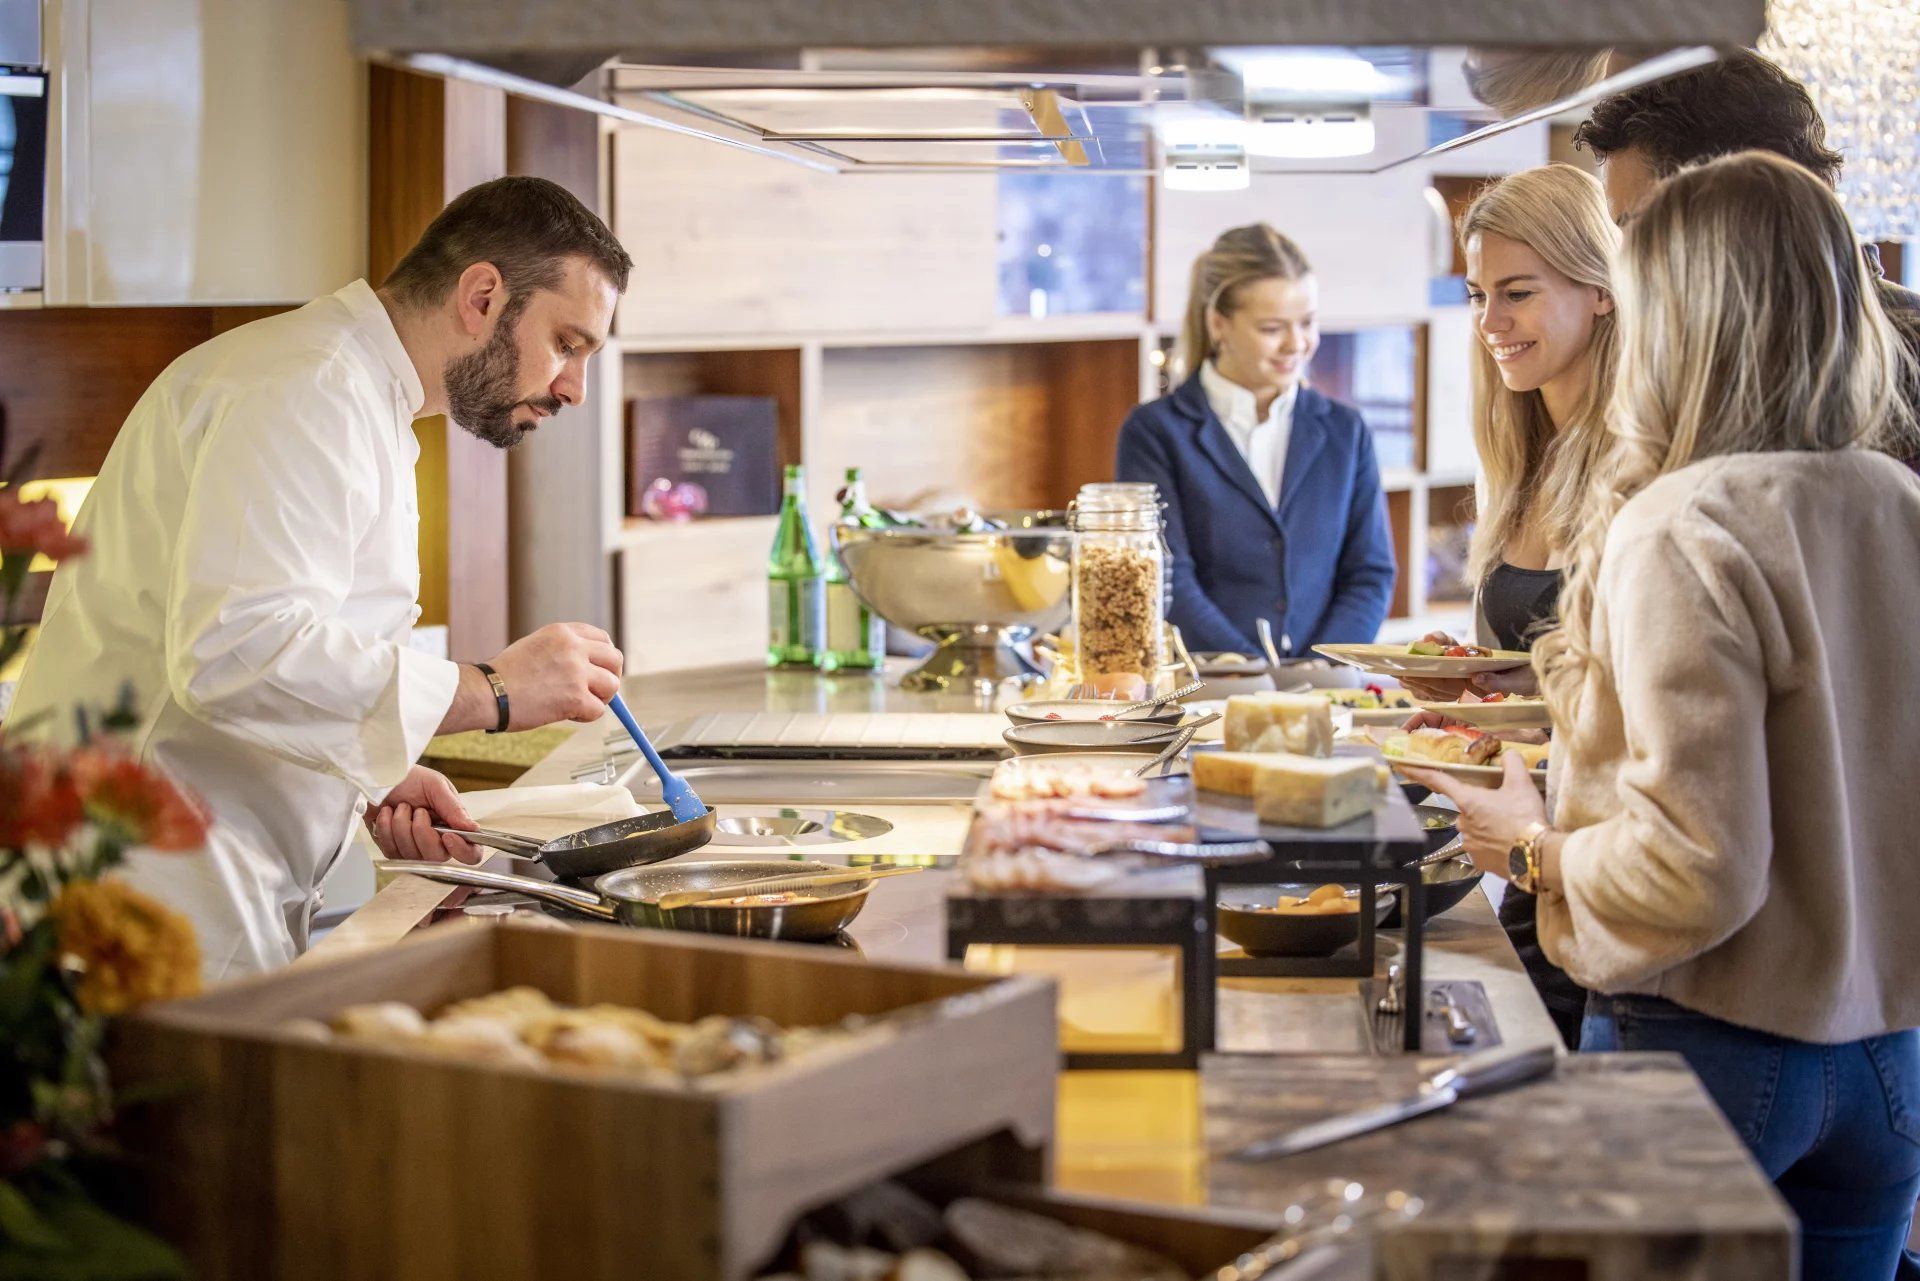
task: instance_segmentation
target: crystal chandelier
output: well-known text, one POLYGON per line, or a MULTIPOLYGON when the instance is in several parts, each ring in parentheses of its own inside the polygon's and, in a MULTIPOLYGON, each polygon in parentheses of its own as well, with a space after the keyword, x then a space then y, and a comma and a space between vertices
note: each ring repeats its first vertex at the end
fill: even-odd
POLYGON ((1920 0, 1769 0, 1769 27, 1758 49, 1807 86, 1828 127, 1827 143, 1842 152, 1845 163, 1838 190, 1858 234, 1870 241, 1920 239, 1920 0))

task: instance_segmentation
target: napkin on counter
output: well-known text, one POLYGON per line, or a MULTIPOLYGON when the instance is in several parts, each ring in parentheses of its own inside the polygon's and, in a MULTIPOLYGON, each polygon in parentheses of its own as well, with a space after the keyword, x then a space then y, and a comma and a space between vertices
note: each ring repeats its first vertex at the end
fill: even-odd
POLYGON ((543 841, 553 839, 581 829, 638 815, 643 809, 626 788, 590 782, 465 792, 460 799, 472 818, 480 825, 543 841))

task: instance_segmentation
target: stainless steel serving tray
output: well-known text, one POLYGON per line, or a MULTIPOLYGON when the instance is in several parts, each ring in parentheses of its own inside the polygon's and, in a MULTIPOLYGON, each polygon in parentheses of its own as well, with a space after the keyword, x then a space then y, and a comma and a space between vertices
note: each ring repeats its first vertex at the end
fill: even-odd
MULTIPOLYGON (((840 808, 851 805, 966 804, 971 802, 992 770, 992 762, 762 759, 676 761, 673 772, 688 781, 707 804, 774 804, 840 808)), ((574 771, 574 779, 606 782, 627 787, 642 804, 660 804, 659 780, 638 756, 593 764, 574 771)))

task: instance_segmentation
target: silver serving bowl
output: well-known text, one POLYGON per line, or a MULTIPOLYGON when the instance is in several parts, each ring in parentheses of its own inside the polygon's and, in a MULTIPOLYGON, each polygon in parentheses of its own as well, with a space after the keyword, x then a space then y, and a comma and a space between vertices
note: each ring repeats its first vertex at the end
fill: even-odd
POLYGON ((1003 682, 1021 686, 1039 682, 1041 673, 1014 647, 1017 642, 1064 625, 1070 612, 1070 566, 1073 542, 1063 513, 1043 511, 988 512, 1009 528, 971 533, 907 528, 876 530, 848 524, 833 525, 830 536, 857 596, 887 622, 937 642, 935 653, 902 680, 902 688, 914 691, 992 694, 1003 682))

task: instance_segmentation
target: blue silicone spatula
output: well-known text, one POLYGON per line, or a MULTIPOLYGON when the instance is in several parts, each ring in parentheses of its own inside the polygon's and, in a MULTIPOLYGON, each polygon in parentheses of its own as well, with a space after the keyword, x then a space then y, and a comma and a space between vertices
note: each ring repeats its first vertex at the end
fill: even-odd
POLYGON ((650 742, 620 695, 616 694, 609 705, 661 781, 663 801, 678 822, 687 822, 700 818, 708 812, 708 808, 697 795, 691 785, 670 770, 650 742))

